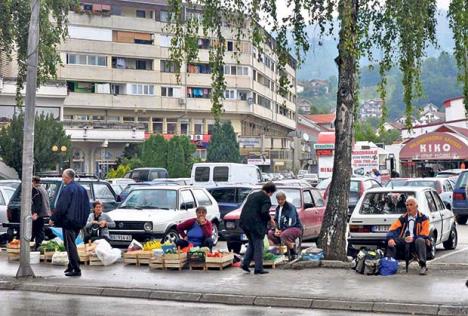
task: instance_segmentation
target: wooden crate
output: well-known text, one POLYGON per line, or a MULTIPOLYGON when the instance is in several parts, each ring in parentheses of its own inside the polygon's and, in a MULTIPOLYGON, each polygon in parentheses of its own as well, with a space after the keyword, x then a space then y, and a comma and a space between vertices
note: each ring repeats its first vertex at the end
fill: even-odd
POLYGON ((265 267, 274 269, 279 265, 283 264, 286 260, 287 261, 285 257, 284 256, 280 256, 274 260, 264 260, 263 265, 265 267))
POLYGON ((125 252, 123 255, 123 260, 124 264, 133 264, 138 265, 138 255, 143 251, 132 251, 130 252, 125 252))
POLYGON ((55 252, 56 251, 46 251, 48 252, 44 252, 44 261, 46 262, 50 262, 52 261, 52 257, 55 252))
POLYGON ((165 254, 163 255, 164 265, 164 269, 175 269, 182 270, 185 266, 187 262, 187 254, 185 253, 178 253, 176 254, 165 254))
POLYGON ((151 251, 142 251, 136 255, 138 260, 137 265, 149 265, 150 261, 153 256, 153 252, 151 251))
POLYGON ((155 256, 157 257, 152 256, 149 262, 149 268, 152 269, 164 269, 164 260, 163 256, 155 256))
POLYGON ((92 266, 102 266, 104 265, 100 259, 94 254, 90 255, 89 256, 89 265, 92 266))
POLYGON ((223 270, 223 269, 232 265, 234 260, 234 254, 232 253, 224 253, 222 257, 206 257, 206 264, 205 262, 206 269, 214 268, 216 269, 223 270))

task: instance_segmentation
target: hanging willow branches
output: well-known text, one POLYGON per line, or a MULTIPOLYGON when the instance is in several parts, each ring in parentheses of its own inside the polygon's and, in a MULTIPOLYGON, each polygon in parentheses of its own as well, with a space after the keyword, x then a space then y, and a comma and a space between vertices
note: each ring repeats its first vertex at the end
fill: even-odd
POLYGON ((452 0, 450 5, 448 14, 449 20, 449 24, 452 30, 455 43, 454 53, 459 70, 458 80, 463 84, 464 101, 465 107, 468 111, 468 1, 464 0, 452 0))

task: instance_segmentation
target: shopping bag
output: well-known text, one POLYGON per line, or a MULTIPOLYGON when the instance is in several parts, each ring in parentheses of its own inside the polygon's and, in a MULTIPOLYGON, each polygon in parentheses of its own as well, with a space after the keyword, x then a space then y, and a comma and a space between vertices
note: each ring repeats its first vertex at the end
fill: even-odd
POLYGON ((95 253, 98 258, 104 265, 105 266, 113 264, 121 258, 121 252, 119 249, 113 248, 112 247, 106 240, 102 239, 95 241, 96 247, 95 253))

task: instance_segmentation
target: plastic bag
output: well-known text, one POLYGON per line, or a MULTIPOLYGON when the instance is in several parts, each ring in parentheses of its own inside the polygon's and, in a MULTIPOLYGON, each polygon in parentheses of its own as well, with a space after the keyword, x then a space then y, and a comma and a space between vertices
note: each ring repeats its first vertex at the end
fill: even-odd
POLYGON ((398 261, 393 258, 389 257, 385 257, 380 260, 379 270, 379 274, 383 276, 386 276, 396 274, 398 271, 399 264, 398 261))
MULTIPOLYGON (((50 229, 54 235, 56 235, 63 243, 63 233, 62 228, 52 227, 50 227, 50 229)), ((79 233, 75 240, 75 244, 78 245, 83 243, 83 240, 79 233)))
POLYGON ((112 247, 106 240, 102 239, 101 239, 94 242, 97 246, 95 251, 96 255, 104 265, 105 266, 113 264, 121 258, 121 252, 119 249, 113 248, 112 247))
POLYGON ((266 253, 269 249, 270 245, 269 240, 267 236, 265 236, 263 242, 264 250, 266 253))
POLYGON ((55 252, 52 257, 52 264, 56 265, 60 265, 64 266, 68 265, 69 261, 68 260, 68 256, 67 252, 55 252))
POLYGON ((144 247, 143 246, 141 243, 134 239, 133 239, 129 246, 128 245, 127 251, 130 251, 143 250, 144 247))

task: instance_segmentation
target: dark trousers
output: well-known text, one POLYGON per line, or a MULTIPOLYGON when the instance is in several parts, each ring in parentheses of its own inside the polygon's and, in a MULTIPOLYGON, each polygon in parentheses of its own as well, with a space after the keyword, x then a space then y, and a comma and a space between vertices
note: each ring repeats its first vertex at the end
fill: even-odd
MULTIPOLYGON (((426 240, 421 238, 417 238, 416 240, 409 244, 409 256, 413 253, 417 254, 419 261, 420 266, 426 266, 426 253, 427 251, 426 240)), ((395 247, 391 247, 387 246, 387 257, 397 258, 397 254, 398 255, 403 258, 405 257, 406 248, 407 244, 403 238, 396 238, 395 240, 396 244, 395 247)))
POLYGON ((63 229, 64 245, 67 252, 69 261, 68 268, 71 270, 77 271, 81 271, 80 268, 80 262, 78 253, 75 241, 80 231, 80 229, 63 229))
POLYGON ((260 237, 250 233, 246 232, 245 233, 248 239, 248 247, 243 260, 242 265, 247 268, 250 266, 252 259, 255 261, 255 271, 258 272, 263 270, 263 241, 264 237, 260 237))
POLYGON ((38 217, 35 221, 32 222, 32 234, 31 241, 35 241, 35 248, 39 248, 43 241, 45 237, 44 228, 44 220, 42 217, 38 217))
MULTIPOLYGON (((205 238, 201 244, 200 247, 206 247, 210 249, 211 252, 214 244, 214 242, 212 238, 211 238, 205 238)), ((180 239, 176 241, 176 246, 181 248, 181 249, 185 248, 189 246, 190 241, 184 240, 185 239, 180 239)))

